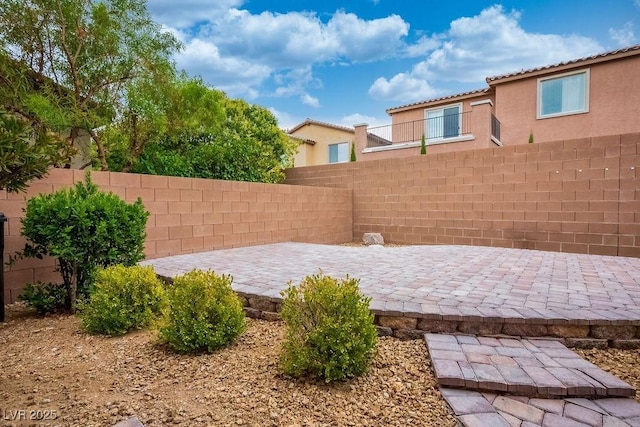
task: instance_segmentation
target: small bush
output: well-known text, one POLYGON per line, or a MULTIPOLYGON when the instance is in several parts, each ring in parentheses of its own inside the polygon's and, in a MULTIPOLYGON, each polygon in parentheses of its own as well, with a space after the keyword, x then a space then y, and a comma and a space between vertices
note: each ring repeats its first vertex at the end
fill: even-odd
POLYGON ((160 340, 168 345, 175 351, 184 353, 205 351, 212 352, 227 345, 242 333, 245 329, 245 315, 241 301, 231 287, 232 277, 228 275, 218 275, 212 271, 195 270, 180 276, 176 277, 172 285, 168 290, 169 309, 165 324, 160 330, 160 340))
POLYGON ((38 314, 43 315, 63 311, 66 306, 67 291, 63 284, 45 283, 38 282, 34 284, 29 284, 24 288, 23 292, 18 298, 25 302, 27 306, 34 308, 38 314))
POLYGON ((152 324, 159 316, 166 305, 166 295, 162 284, 150 266, 137 266, 127 267, 120 265, 97 270, 94 287, 89 299, 79 304, 79 310, 84 329, 93 334, 121 335, 135 328, 143 328, 152 324))
POLYGON ((73 308, 77 296, 87 296, 97 268, 120 264, 132 265, 144 258, 145 227, 149 214, 144 208, 141 199, 132 204, 128 204, 113 193, 107 193, 99 190, 87 174, 85 182, 78 182, 74 187, 62 189, 50 194, 41 194, 30 199, 27 203, 25 215, 22 221, 22 235, 26 237, 27 242, 22 252, 17 253, 17 257, 32 257, 41 258, 46 255, 56 257, 58 266, 68 293, 67 302, 69 308, 73 308))
POLYGON ((284 299, 281 314, 287 328, 281 361, 282 368, 286 374, 294 376, 309 374, 323 379, 327 382, 353 377, 365 373, 374 354, 377 341, 377 332, 374 322, 374 318, 369 309, 370 298, 364 297, 358 289, 359 279, 348 278, 340 280, 320 274, 306 277, 298 287, 291 286, 282 293, 284 299))

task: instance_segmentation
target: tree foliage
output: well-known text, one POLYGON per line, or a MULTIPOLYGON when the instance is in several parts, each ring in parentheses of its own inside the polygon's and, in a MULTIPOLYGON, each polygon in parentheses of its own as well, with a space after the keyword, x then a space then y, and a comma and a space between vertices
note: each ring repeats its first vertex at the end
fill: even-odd
MULTIPOLYGON (((249 104, 242 100, 229 99, 222 94, 222 104, 224 108, 223 124, 219 131, 195 129, 172 135, 168 134, 147 146, 137 163, 131 170, 141 173, 258 182, 281 182, 284 178, 284 168, 288 166, 295 149, 295 144, 277 125, 277 121, 271 112, 262 107, 249 104)), ((212 92, 221 93, 211 89, 207 89, 212 92)))
POLYGON ((16 116, 11 115, 0 109, 0 189, 5 189, 9 192, 16 192, 23 191, 30 180, 42 178, 50 167, 61 162, 67 157, 67 145, 44 132, 34 129, 25 121, 16 116))
POLYGON ((222 92, 207 87, 202 80, 177 73, 171 58, 181 45, 173 36, 151 20, 143 0, 3 0, 0 4, 0 103, 8 112, 28 118, 39 129, 61 133, 69 147, 77 146, 80 137, 88 135, 93 142, 94 166, 104 170, 253 181, 279 182, 284 179, 283 168, 289 165, 295 147, 279 127, 272 113, 261 107, 230 99, 222 92))
POLYGON ((179 42, 150 19, 144 0, 3 0, 0 4, 0 99, 9 112, 17 112, 51 130, 68 133, 67 142, 73 147, 82 130, 90 135, 94 141, 101 169, 107 169, 106 153, 100 134, 96 129, 109 123, 122 112, 122 100, 127 98, 128 90, 137 82, 158 80, 164 74, 174 72, 170 57, 179 47, 179 42))

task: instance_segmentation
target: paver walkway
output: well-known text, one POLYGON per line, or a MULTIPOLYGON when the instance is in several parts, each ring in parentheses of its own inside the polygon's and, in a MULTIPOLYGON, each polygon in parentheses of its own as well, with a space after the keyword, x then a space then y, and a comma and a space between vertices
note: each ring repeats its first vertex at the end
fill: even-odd
POLYGON ((583 398, 551 399, 532 398, 524 396, 501 395, 454 389, 441 389, 442 394, 455 413, 462 425, 466 427, 533 427, 537 426, 550 427, 636 427, 640 426, 640 404, 631 398, 608 398, 591 400, 583 398))
POLYGON ((527 427, 538 426, 561 427, 584 426, 607 427, 640 426, 640 404, 629 397, 635 395, 635 390, 632 386, 583 359, 557 341, 545 339, 519 339, 443 334, 424 334, 434 370, 443 396, 464 427, 508 426, 527 427))
POLYGON ((635 395, 635 390, 632 386, 584 359, 557 341, 545 339, 516 339, 440 334, 426 334, 425 338, 436 376, 441 386, 459 387, 471 390, 502 392, 542 397, 626 397, 635 395))
POLYGON ((234 275, 234 289, 249 294, 277 298, 290 280, 298 283, 304 276, 322 271, 327 274, 343 277, 348 274, 361 279, 361 290, 372 299, 371 308, 375 311, 411 313, 472 320, 481 318, 538 320, 548 322, 576 319, 586 322, 601 320, 618 324, 640 325, 640 259, 501 248, 461 246, 352 247, 296 243, 275 244, 213 251, 149 260, 142 264, 152 264, 159 274, 172 277, 195 268, 209 269, 234 275))

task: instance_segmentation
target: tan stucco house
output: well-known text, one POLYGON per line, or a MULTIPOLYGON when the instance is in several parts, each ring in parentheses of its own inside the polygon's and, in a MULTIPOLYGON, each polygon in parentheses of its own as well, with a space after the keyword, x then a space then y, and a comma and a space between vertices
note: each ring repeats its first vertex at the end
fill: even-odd
POLYGON ((404 105, 388 109, 392 125, 370 128, 365 124, 356 125, 356 149, 361 160, 414 155, 419 153, 421 136, 425 136, 428 152, 443 152, 528 143, 530 138, 537 142, 551 141, 640 132, 638 114, 640 103, 640 44, 588 57, 487 78, 488 87, 473 91, 404 105), (371 135, 375 135, 379 141, 373 144, 371 135))
POLYGON ((298 150, 294 158, 294 167, 322 165, 333 163, 337 163, 348 162, 350 157, 350 148, 352 143, 355 139, 355 132, 353 128, 346 127, 318 121, 307 119, 288 131, 289 136, 299 142, 298 150))

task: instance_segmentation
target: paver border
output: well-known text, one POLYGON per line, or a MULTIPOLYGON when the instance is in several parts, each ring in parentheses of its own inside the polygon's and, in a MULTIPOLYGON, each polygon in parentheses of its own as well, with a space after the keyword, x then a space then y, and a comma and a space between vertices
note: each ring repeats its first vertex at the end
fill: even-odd
MULTIPOLYGON (((415 306, 419 304, 390 301, 381 304, 375 301, 371 305, 371 311, 375 317, 375 322, 380 336, 393 336, 400 339, 421 339, 425 333, 465 334, 490 336, 550 338, 560 341, 569 347, 580 348, 602 348, 609 347, 631 349, 640 348, 640 320, 615 321, 604 319, 561 319, 550 319, 546 320, 538 317, 501 317, 497 308, 495 315, 487 317, 419 312, 415 306)), ((281 320, 279 313, 283 301, 276 290, 269 296, 247 291, 250 286, 240 285, 234 289, 241 300, 248 317, 273 321, 281 320)), ((172 283, 172 277, 157 275, 164 283, 172 283)))

